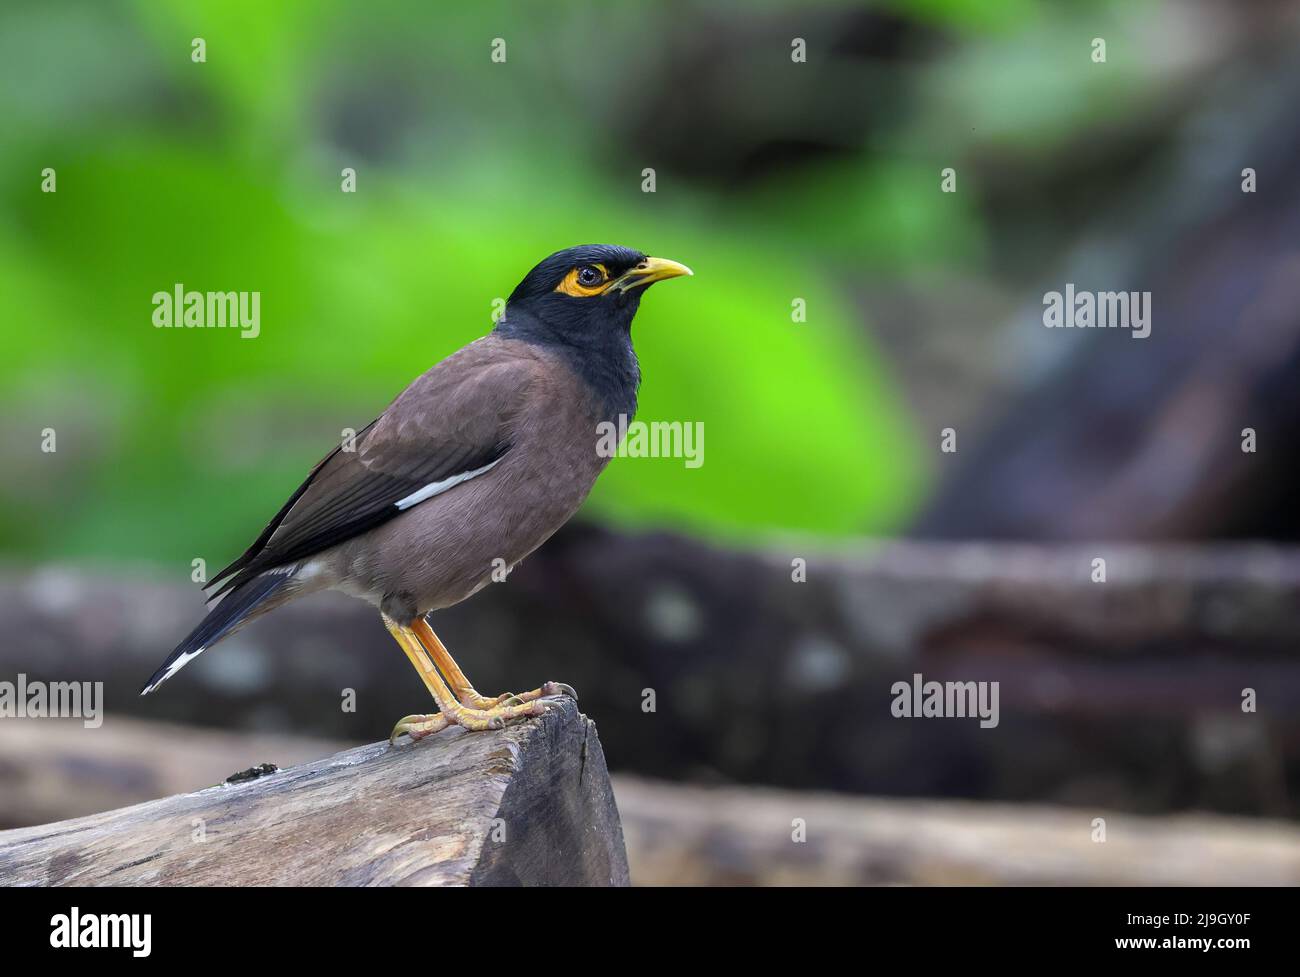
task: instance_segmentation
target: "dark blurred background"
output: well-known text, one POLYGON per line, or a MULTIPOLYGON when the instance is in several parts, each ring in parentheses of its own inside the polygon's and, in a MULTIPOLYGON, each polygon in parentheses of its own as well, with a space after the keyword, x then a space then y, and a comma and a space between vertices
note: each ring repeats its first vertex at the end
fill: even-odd
POLYGON ((616 459, 577 521, 497 585, 432 622, 484 691, 569 680, 602 733, 639 881, 1300 881, 1300 664, 1297 426, 1300 422, 1300 4, 1277 2, 855 2, 487 3, 8 2, 0 12, 0 414, 0 677, 106 682, 105 725, 0 720, 0 828, 49 821, 199 786, 260 761, 294 762, 382 736, 425 695, 370 608, 340 595, 309 599, 262 620, 190 666, 159 695, 139 701, 137 688, 202 612, 193 561, 214 570, 236 556, 345 428, 362 428, 415 374, 490 328, 493 306, 542 255, 580 242, 617 242, 687 262, 697 277, 651 296, 636 320, 643 420, 703 421, 706 460, 616 459), (893 719, 889 688, 914 675, 1001 683, 1001 724, 893 719), (261 291, 261 334, 153 328, 151 295, 186 288, 261 291), (1043 293, 1077 288, 1152 292, 1152 334, 1043 328, 1043 293), (791 848, 788 821, 806 809, 838 827, 791 848), (1088 839, 1092 818, 1110 814, 1121 832, 1106 856, 1088 839), (356 193, 340 192, 343 168, 356 170, 356 193), (1138 844, 1173 833, 1185 848, 1138 844))

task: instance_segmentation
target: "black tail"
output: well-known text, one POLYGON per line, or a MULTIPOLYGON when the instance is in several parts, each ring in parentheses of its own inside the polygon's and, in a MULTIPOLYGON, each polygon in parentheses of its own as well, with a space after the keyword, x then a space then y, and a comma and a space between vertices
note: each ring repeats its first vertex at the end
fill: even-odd
POLYGON ((280 592, 293 577, 294 573, 278 570, 264 573, 247 581, 231 591, 211 610, 197 627, 175 648, 141 691, 141 696, 152 692, 190 661, 234 630, 253 615, 258 608, 280 592))

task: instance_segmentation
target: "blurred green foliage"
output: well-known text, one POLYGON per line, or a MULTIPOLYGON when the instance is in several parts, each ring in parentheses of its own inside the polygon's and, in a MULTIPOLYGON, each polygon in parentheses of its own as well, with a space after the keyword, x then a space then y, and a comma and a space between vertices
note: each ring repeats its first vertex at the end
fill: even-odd
MULTIPOLYGON (((640 418, 705 422, 705 466, 692 471, 673 459, 616 460, 599 483, 588 512, 623 524, 668 525, 726 538, 790 529, 831 535, 887 531, 900 525, 926 483, 915 432, 853 302, 852 285, 866 273, 922 275, 934 263, 978 254, 977 194, 939 195, 937 163, 908 142, 925 129, 901 124, 870 148, 846 132, 852 150, 770 171, 740 187, 687 178, 638 153, 618 123, 652 90, 663 123, 703 111, 673 61, 686 33, 718 29, 720 13, 689 4, 462 4, 142 0, 135 4, 8 2, 0 13, 0 110, 7 130, 0 176, 0 293, 5 297, 0 402, 6 416, 0 528, 8 550, 36 556, 171 560, 232 557, 346 427, 361 428, 417 373, 490 328, 491 306, 544 254, 581 242, 623 243, 691 264, 697 277, 654 289, 638 314, 635 336, 644 371, 640 418), (179 282, 190 288, 262 292, 262 336, 249 342, 233 331, 154 329, 150 296, 179 282), (658 166, 656 194, 641 193, 642 166, 658 166), (358 193, 340 193, 342 167, 357 168, 358 193), (39 431, 58 431, 58 452, 39 453, 39 431), (56 168, 58 193, 39 192, 42 168, 56 168), (494 36, 508 40, 507 64, 488 58, 494 36), (791 322, 792 298, 807 300, 808 322, 791 322), (191 62, 191 38, 205 38, 207 63, 191 62)), ((742 40, 726 62, 739 84, 728 118, 782 98, 790 51, 778 28, 767 48, 742 40)), ((1036 5, 919 0, 884 6, 943 30, 1000 33, 1035 14, 1036 5)), ((738 16, 781 17, 780 4, 729 7, 738 16)))

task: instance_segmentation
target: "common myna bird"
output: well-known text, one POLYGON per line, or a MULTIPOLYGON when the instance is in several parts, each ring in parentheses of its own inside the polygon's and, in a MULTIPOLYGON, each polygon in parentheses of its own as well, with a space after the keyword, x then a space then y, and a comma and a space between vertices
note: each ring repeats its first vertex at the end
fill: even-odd
POLYGON ((262 614, 304 594, 332 588, 371 602, 430 690, 440 712, 400 719, 391 736, 418 739, 454 723, 470 729, 497 728, 512 719, 540 714, 569 687, 549 681, 531 692, 485 697, 476 691, 426 621, 428 613, 460 602, 490 583, 494 568, 511 567, 541 545, 578 509, 609 459, 598 451, 598 425, 635 412, 640 373, 631 338, 631 323, 647 285, 693 272, 683 265, 618 246, 588 245, 557 252, 535 266, 514 290, 494 331, 443 360, 410 384, 379 417, 356 436, 354 451, 340 445, 319 462, 249 548, 206 586, 220 585, 208 600, 222 599, 177 647, 141 691, 149 694, 205 650, 262 614))

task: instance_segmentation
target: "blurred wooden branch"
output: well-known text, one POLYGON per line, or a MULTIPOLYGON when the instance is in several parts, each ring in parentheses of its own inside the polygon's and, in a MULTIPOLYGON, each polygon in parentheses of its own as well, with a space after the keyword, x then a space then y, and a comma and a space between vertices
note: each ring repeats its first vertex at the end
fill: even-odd
MULTIPOLYGON (((241 784, 223 785, 74 820, 0 832, 0 885, 362 885, 627 884, 627 868, 621 828, 595 727, 570 703, 544 717, 497 732, 470 735, 454 729, 417 744, 391 748, 385 743, 364 746, 241 784)), ((153 752, 165 755, 169 742, 159 737, 153 752)), ((110 725, 90 732, 110 737, 110 725)))
MULTIPOLYGON (((1146 811, 1201 809, 1286 817, 1297 812, 1295 746, 1300 737, 1300 548, 1238 545, 1186 546, 863 543, 828 550, 797 539, 746 550, 727 550, 670 534, 631 535, 572 525, 517 568, 508 580, 437 616, 435 626, 482 688, 527 688, 548 674, 578 687, 616 768, 667 779, 716 775, 720 780, 876 794, 1041 801, 1146 811), (935 681, 998 680, 1002 724, 982 731, 958 720, 896 720, 889 711, 891 685, 918 672, 935 681), (1258 692, 1258 713, 1241 710, 1246 687, 1258 692), (807 581, 792 582, 794 558, 807 560, 807 581), (1106 583, 1092 581, 1092 560, 1106 559, 1106 583), (645 689, 655 691, 656 711, 642 711, 645 689)), ((108 714, 303 732, 355 742, 374 739, 427 694, 368 606, 339 595, 317 595, 271 614, 191 664, 156 695, 140 699, 139 686, 202 612, 197 588, 45 569, 0 576, 0 673, 54 681, 104 681, 108 714), (357 712, 338 709, 341 689, 355 690, 357 712)))
POLYGON ((732 787, 686 787, 622 776, 614 779, 636 884, 806 884, 1187 885, 1295 885, 1300 883, 1300 828, 1282 823, 1207 816, 1147 817, 1112 811, 1057 807, 870 798, 732 787), (1096 818, 1105 819, 1104 841, 1098 839, 1096 818))

